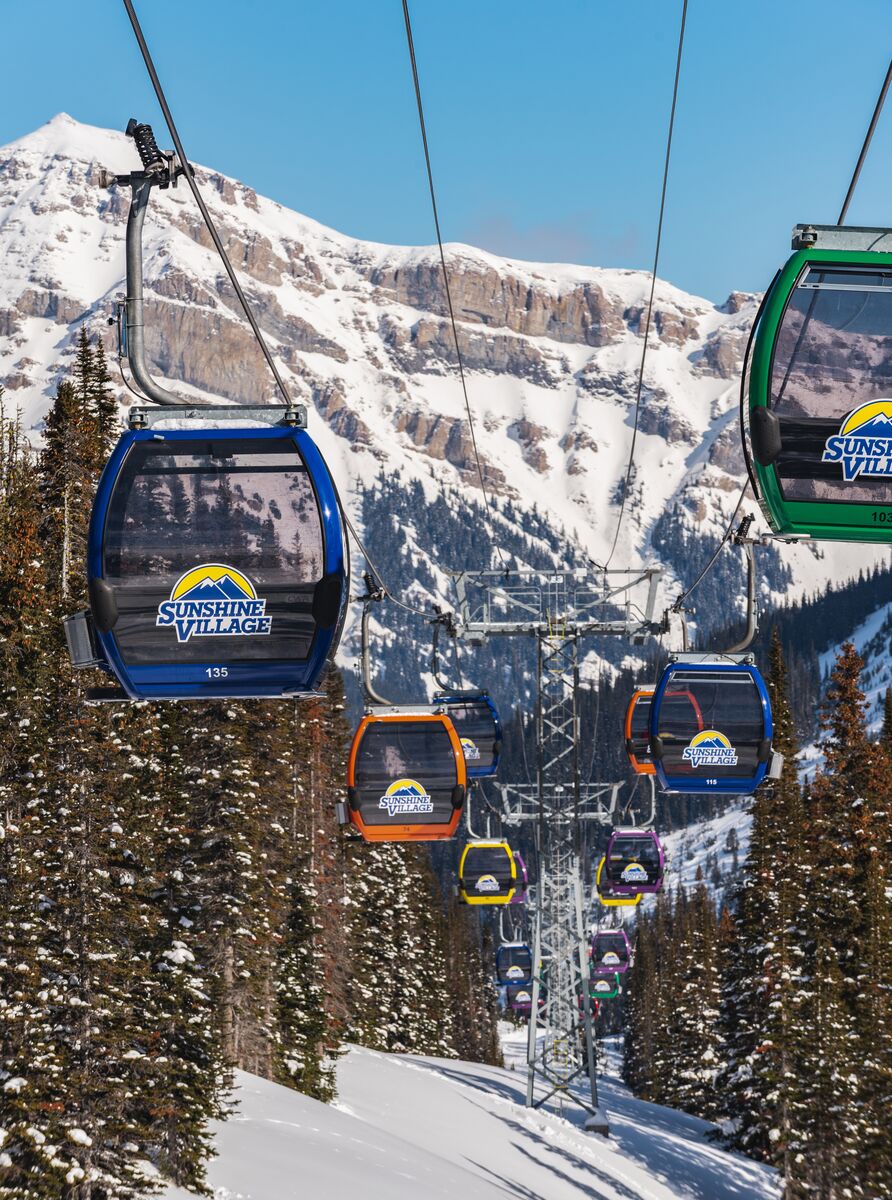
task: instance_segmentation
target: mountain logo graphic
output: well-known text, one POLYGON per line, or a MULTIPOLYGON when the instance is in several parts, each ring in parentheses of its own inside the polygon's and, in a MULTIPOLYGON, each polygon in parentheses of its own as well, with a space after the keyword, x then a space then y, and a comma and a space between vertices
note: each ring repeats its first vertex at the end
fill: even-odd
POLYGON ((611 991, 614 985, 612 981, 606 980, 596 980, 594 983, 594 990, 600 993, 605 993, 611 991))
POLYGON ((462 737, 460 741, 464 755, 466 761, 478 761, 481 757, 480 751, 475 742, 470 738, 466 737, 462 737))
POLYGON ((158 605, 156 626, 174 628, 180 643, 188 642, 192 637, 222 636, 227 637, 264 635, 270 632, 272 618, 266 615, 266 600, 259 597, 253 584, 242 572, 226 564, 206 563, 191 569, 183 574, 174 585, 169 599, 158 605))
POLYGON ((508 978, 514 980, 518 980, 524 977, 525 972, 522 968, 516 965, 513 965, 508 968, 506 973, 508 978))
POLYGON ((709 729, 697 733, 683 752, 683 759, 695 769, 702 767, 729 767, 737 765, 738 757, 735 749, 726 735, 717 730, 709 729))
POLYGON ((843 479, 849 483, 861 477, 892 478, 892 399, 882 398, 861 405, 853 410, 844 418, 838 433, 826 439, 821 461, 840 464, 843 479))
POLYGON ((379 800, 378 808, 387 810, 389 816, 429 814, 433 812, 433 801, 431 796, 422 785, 412 779, 404 778, 391 783, 385 793, 379 800))
POLYGON ((519 991, 514 995, 513 1002, 516 1004, 531 1004, 531 996, 529 992, 525 991, 519 991))
POLYGON ((630 862, 623 870, 620 877, 622 882, 647 882, 647 870, 640 864, 636 862, 630 862))
POLYGON ((603 956, 601 962, 606 965, 618 965, 620 961, 619 955, 613 951, 607 951, 603 956))
POLYGON ((479 892, 494 893, 500 890, 499 884, 495 876, 491 874, 484 874, 478 878, 475 884, 475 890, 479 892))

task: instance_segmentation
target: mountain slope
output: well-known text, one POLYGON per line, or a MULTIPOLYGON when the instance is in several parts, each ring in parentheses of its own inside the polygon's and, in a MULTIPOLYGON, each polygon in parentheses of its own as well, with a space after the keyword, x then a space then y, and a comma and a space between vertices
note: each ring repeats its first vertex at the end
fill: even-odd
MULTIPOLYGON (((609 1140, 581 1131, 581 1112, 568 1111, 566 1120, 544 1111, 523 1108, 524 1073, 457 1061, 389 1055, 353 1048, 338 1066, 339 1100, 331 1107, 244 1073, 238 1076, 239 1113, 215 1131, 220 1157, 210 1165, 210 1181, 218 1199, 277 1200, 296 1195, 341 1200, 360 1195, 367 1200, 417 1200, 421 1196, 493 1200, 502 1196, 562 1200, 771 1200, 778 1195, 772 1170, 717 1148, 706 1139, 711 1126, 695 1118, 634 1099, 617 1079, 604 1080, 603 1093, 613 1132, 609 1140)), ((164 1200, 189 1200, 189 1193, 170 1187, 164 1200)), ((517 1034, 508 1045, 509 1055, 520 1050, 517 1034)))

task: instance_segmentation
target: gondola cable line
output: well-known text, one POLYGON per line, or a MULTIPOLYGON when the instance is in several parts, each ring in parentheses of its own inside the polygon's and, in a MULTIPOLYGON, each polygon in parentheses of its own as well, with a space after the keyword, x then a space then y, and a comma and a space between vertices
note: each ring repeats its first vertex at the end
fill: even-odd
POLYGON ((634 469, 634 459, 638 436, 643 390, 644 372, 646 364, 662 238, 671 154, 681 70, 687 14, 688 0, 683 0, 676 59, 675 71, 664 161, 656 239, 641 355, 638 372, 632 437, 619 514, 611 548, 605 564, 605 570, 609 567, 616 550, 624 517, 634 469))
MULTIPOLYGON (((693 582, 675 601, 671 611, 678 613, 682 612, 684 602, 699 585, 715 564, 724 546, 729 542, 736 519, 748 487, 752 488, 754 498, 764 506, 756 471, 754 467, 750 447, 751 435, 747 402, 747 369, 741 372, 740 401, 740 424, 747 477, 725 531, 712 556, 693 582)), ((846 193, 836 224, 838 228, 843 226, 892 81, 892 61, 890 61, 846 193)), ((772 295, 780 275, 779 270, 763 295, 751 326, 744 355, 744 363, 749 364, 753 351, 753 344, 768 302, 772 295)), ((790 357, 780 391, 784 390, 796 356, 795 351, 790 357)), ((809 323, 808 314, 799 332, 796 346, 800 345, 809 323)), ((777 537, 781 540, 793 540, 782 531, 775 531, 764 538, 777 537)), ((820 292, 814 290, 809 306, 812 313, 820 292)), ((867 302, 866 297, 862 303, 862 311, 867 302)), ((857 319, 857 312, 848 322, 857 319)))
MULTIPOLYGON (((123 1, 145 65, 186 179, 206 227, 229 278, 247 320, 286 405, 292 406, 290 394, 261 330, 250 303, 243 289, 190 167, 178 130, 132 0, 123 1)), ((348 513, 342 508, 343 520, 357 547, 383 587, 387 597, 404 610, 427 619, 429 614, 402 600, 384 583, 382 574, 372 558, 348 513)), ((439 239, 439 225, 437 221, 437 230, 439 239)), ((425 151, 427 146, 425 134, 425 151)))
POLYGON ((883 109, 892 78, 892 59, 889 64, 859 155, 836 225, 843 226, 856 187, 878 122, 883 109))
POLYGON ((281 375, 248 300, 243 290, 189 165, 181 139, 132 1, 123 0, 134 33, 153 88, 182 167, 188 185, 199 209, 209 234, 220 257, 243 311, 274 378, 277 387, 286 405, 290 407, 292 402, 288 389, 281 375))
POLYGON ((455 347, 461 387, 469 425, 470 436, 489 528, 490 539, 502 564, 506 566, 506 560, 500 545, 493 536, 492 505, 485 483, 484 473, 478 450, 474 420, 468 390, 443 244, 428 139, 408 0, 401 0, 410 62, 431 203, 447 306, 455 347))

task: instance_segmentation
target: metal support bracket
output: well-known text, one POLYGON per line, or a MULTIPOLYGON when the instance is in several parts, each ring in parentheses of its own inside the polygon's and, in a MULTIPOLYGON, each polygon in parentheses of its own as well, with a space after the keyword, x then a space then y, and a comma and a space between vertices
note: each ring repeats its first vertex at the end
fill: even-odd
POLYGON ((880 227, 868 227, 806 224, 796 224, 792 232, 792 250, 816 248, 830 250, 892 252, 892 229, 880 227))
POLYGON ((307 408, 303 405, 286 406, 240 405, 189 405, 179 403, 158 408, 139 405, 131 406, 128 415, 128 425, 131 430, 157 428, 161 431, 173 429, 187 429, 196 423, 204 427, 224 428, 231 427, 286 426, 302 429, 307 428, 307 408))

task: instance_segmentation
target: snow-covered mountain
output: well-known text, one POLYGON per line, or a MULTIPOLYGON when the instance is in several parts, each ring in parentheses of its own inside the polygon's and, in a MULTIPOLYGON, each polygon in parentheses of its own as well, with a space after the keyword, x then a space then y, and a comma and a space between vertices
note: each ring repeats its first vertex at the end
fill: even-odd
MULTIPOLYGON (((201 167, 198 180, 294 395, 311 406, 311 426, 348 502, 363 519, 362 499, 386 481, 406 497, 415 483, 427 503, 445 494, 455 514, 480 497, 436 249, 385 246, 351 239, 258 195, 246 185, 201 167)), ((649 278, 645 272, 522 262, 451 244, 447 256, 477 433, 489 489, 499 510, 496 538, 513 528, 537 538, 556 561, 574 544, 579 558, 603 561, 612 540, 629 446, 649 278)), ((113 349, 112 334, 102 320, 123 288, 124 232, 129 193, 98 187, 99 166, 122 172, 138 166, 135 148, 124 135, 80 124, 63 114, 0 152, 0 379, 28 425, 38 431, 60 368, 71 357, 75 335, 83 321, 113 349)), ((692 571, 691 538, 710 546, 730 514, 743 478, 736 417, 741 358, 757 297, 735 293, 720 307, 659 281, 647 366, 632 498, 614 566, 664 561, 667 598, 692 571)), ((242 402, 274 401, 274 387, 184 184, 154 195, 146 224, 147 349, 160 379, 185 397, 209 396, 242 402)), ((764 598, 807 591, 888 556, 884 550, 828 544, 817 550, 797 545, 762 552, 764 598)), ((409 559, 426 553, 434 587, 447 591, 423 507, 395 513, 409 559)), ((699 595, 706 607, 735 594, 736 565, 720 590, 699 595)), ((413 575, 411 564, 389 563, 404 588, 413 575)), ((475 509, 465 519, 469 541, 480 518, 475 509)))

